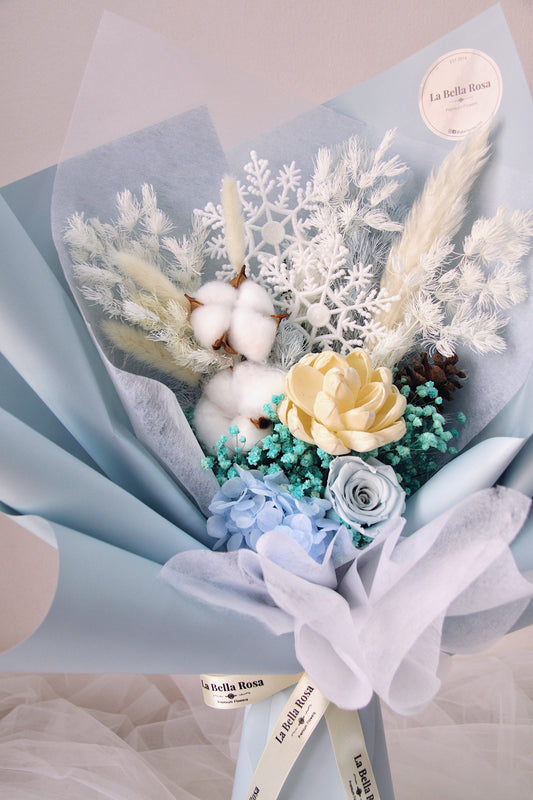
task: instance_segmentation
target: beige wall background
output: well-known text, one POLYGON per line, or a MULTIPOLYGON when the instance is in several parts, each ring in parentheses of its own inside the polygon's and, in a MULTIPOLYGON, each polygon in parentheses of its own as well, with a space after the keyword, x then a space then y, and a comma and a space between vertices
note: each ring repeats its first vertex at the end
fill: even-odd
MULTIPOLYGON (((63 0, 0 0, 0 103, 1 113, 0 186, 54 164, 58 159, 87 59, 103 10, 109 10, 141 23, 187 46, 209 54, 223 62, 316 102, 324 101, 390 67, 493 5, 489 0, 269 0, 63 0)), ((0 651, 22 639, 35 628, 51 603, 57 572, 56 550, 7 519, 0 520, 0 651)), ((501 4, 513 36, 530 85, 533 90, 533 0, 502 0, 501 4)))
MULTIPOLYGON (((0 186, 57 162, 83 72, 102 11, 109 10, 124 15, 171 38, 279 86, 283 86, 313 101, 323 102, 391 66, 495 4, 487 0, 319 0, 0 0, 0 79, 2 130, 2 148, 0 152, 0 186)), ((533 88, 533 0, 502 0, 501 4, 530 82, 533 88)))

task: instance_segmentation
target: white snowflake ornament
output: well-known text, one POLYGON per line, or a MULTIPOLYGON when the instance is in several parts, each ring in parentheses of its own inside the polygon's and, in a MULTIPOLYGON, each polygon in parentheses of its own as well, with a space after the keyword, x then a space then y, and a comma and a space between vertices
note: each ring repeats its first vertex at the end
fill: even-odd
MULTIPOLYGON (((322 148, 316 156, 316 168, 310 180, 304 181, 294 162, 283 166, 274 174, 267 161, 252 151, 250 161, 244 168, 245 179, 233 187, 238 192, 242 214, 243 237, 247 243, 247 259, 254 269, 254 279, 274 297, 280 310, 287 313, 291 322, 302 327, 312 349, 335 349, 345 354, 377 334, 373 321, 375 313, 388 309, 393 298, 378 285, 384 250, 388 250, 392 236, 403 228, 395 217, 396 210, 392 197, 399 185, 396 179, 406 168, 399 158, 386 156, 395 134, 390 130, 375 150, 370 149, 356 136, 336 152, 322 148)), ((206 245, 208 255, 218 261, 229 259, 216 274, 218 278, 228 278, 234 273, 235 264, 222 231, 228 227, 223 207, 210 203, 198 214, 209 232, 206 245)))

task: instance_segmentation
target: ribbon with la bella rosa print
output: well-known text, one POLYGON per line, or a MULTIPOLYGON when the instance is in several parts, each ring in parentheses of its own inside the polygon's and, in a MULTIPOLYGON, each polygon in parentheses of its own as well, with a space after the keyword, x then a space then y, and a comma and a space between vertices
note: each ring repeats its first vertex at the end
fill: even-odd
POLYGON ((344 711, 328 701, 305 672, 300 675, 278 676, 201 675, 201 682, 205 703, 214 708, 228 708, 260 701, 298 681, 273 728, 243 800, 276 800, 290 771, 321 719, 325 715, 337 765, 347 799, 381 800, 379 794, 365 743, 359 716, 356 711, 344 711))

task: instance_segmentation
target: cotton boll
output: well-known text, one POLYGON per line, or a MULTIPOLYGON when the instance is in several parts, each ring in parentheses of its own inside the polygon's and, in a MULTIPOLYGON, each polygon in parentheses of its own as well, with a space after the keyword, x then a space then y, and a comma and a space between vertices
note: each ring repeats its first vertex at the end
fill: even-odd
POLYGON ((221 437, 228 434, 228 430, 231 424, 231 418, 224 414, 222 410, 204 395, 198 403, 195 409, 193 421, 197 436, 204 445, 209 449, 213 449, 221 437))
MULTIPOLYGON (((256 419, 266 416, 262 406, 271 401, 272 396, 283 392, 285 373, 278 369, 247 362, 243 362, 235 367, 233 371, 233 385, 235 393, 238 398, 239 412, 248 419, 256 419)), ((264 433, 262 437, 268 434, 264 433)))
POLYGON ((237 299, 237 290, 228 283, 221 281, 210 281, 200 287, 194 295, 194 299, 201 303, 234 307, 237 299))
POLYGON ((220 281, 212 281, 203 285, 191 300, 191 324, 197 340, 203 347, 210 348, 226 334, 227 352, 234 351, 241 354, 251 361, 265 362, 269 355, 275 339, 277 328, 277 320, 272 318, 274 306, 266 290, 252 280, 243 280, 237 288, 228 283, 220 281))
POLYGON ((210 304, 200 306, 191 313, 191 324, 196 338, 201 345, 206 348, 212 348, 213 344, 229 329, 232 317, 232 309, 230 306, 210 304))
POLYGON ((234 380, 234 373, 232 369, 225 369, 215 375, 206 385, 204 391, 204 396, 225 412, 229 419, 238 413, 238 397, 235 391, 234 380))
POLYGON ((231 347, 251 361, 258 362, 266 361, 273 345, 277 329, 277 321, 268 316, 264 316, 256 311, 245 308, 236 308, 232 314, 228 337, 231 347))
POLYGON ((228 416, 222 408, 204 396, 200 400, 194 412, 194 424, 197 436, 207 449, 213 451, 222 436, 228 436, 226 447, 233 452, 238 445, 244 452, 249 451, 255 444, 271 432, 272 426, 265 427, 258 427, 248 418, 241 415, 228 416), (237 436, 229 436, 229 430, 232 426, 236 426, 239 432, 237 436), (245 437, 246 441, 242 442, 240 437, 245 437))
POLYGON ((254 310, 263 314, 268 315, 274 314, 275 311, 273 303, 268 293, 263 287, 251 280, 246 280, 239 287, 237 299, 237 307, 241 308, 245 307, 249 309, 254 310))
POLYGON ((206 386, 194 414, 194 424, 198 437, 207 448, 212 450, 223 435, 229 436, 226 445, 230 450, 238 446, 247 452, 255 444, 269 434, 272 428, 262 407, 270 402, 273 394, 280 394, 283 390, 285 373, 278 369, 247 362, 243 362, 230 369, 218 373, 206 386), (229 435, 229 428, 234 425, 238 428, 240 434, 236 437, 229 435), (245 444, 240 441, 241 435, 247 438, 245 444))

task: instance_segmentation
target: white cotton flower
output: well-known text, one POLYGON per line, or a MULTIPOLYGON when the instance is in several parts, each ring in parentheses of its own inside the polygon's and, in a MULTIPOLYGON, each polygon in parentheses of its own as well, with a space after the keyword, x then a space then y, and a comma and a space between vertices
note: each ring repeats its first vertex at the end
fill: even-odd
POLYGON ((195 337, 202 346, 208 348, 218 349, 222 346, 221 339, 230 326, 232 317, 232 308, 226 305, 222 305, 214 304, 199 306, 191 315, 191 321, 195 337))
POLYGON ((257 362, 265 362, 269 355, 275 338, 279 319, 275 316, 273 303, 267 291, 257 284, 243 277, 236 286, 222 281, 212 281, 201 287, 193 298, 189 298, 191 303, 191 324, 195 335, 202 346, 217 349, 223 347, 228 352, 242 355, 250 361, 257 362))
POLYGON ((214 404, 220 405, 221 408, 231 409, 234 402, 234 389, 233 384, 235 368, 229 368, 221 371, 215 376, 216 380, 213 378, 206 383, 203 389, 203 396, 209 400, 214 404))
POLYGON ((235 289, 231 284, 220 281, 211 281, 202 285, 195 294, 195 299, 200 303, 208 305, 219 305, 231 307, 235 304, 235 289))
POLYGON ((252 280, 246 280, 239 285, 237 301, 236 305, 240 307, 245 307, 258 312, 269 315, 273 315, 275 310, 271 298, 266 290, 257 283, 252 280))
POLYGON ((273 395, 283 392, 285 371, 249 362, 242 362, 233 368, 221 371, 208 382, 194 412, 194 426, 198 437, 208 449, 214 449, 221 436, 228 435, 229 427, 236 426, 239 431, 238 436, 228 436, 227 448, 233 449, 238 446, 247 451, 260 440, 271 433, 272 425, 265 413, 263 406, 271 401, 273 395), (246 441, 242 442, 240 437, 245 437, 246 441))
POLYGON ((208 448, 214 451, 216 444, 222 436, 228 435, 228 430, 232 423, 233 418, 222 412, 220 407, 208 398, 203 396, 198 403, 195 410, 193 422, 196 435, 201 442, 208 448))
POLYGON ((273 394, 281 394, 284 390, 284 371, 274 367, 244 362, 234 367, 232 385, 234 393, 237 398, 237 405, 240 413, 246 417, 255 419, 266 416, 263 408, 264 404, 270 402, 273 394))
POLYGON ((229 330, 228 340, 232 348, 252 362, 265 362, 270 354, 277 330, 277 321, 270 316, 266 316, 252 309, 236 307, 233 313, 229 330))

